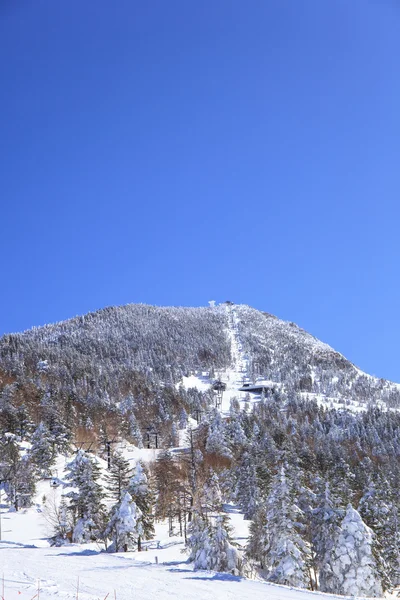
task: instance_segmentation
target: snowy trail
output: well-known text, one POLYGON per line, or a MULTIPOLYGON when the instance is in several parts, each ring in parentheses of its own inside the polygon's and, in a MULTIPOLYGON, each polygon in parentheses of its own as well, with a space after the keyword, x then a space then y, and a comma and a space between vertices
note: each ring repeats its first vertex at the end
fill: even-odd
MULTIPOLYGON (((231 398, 236 398, 242 402, 246 400, 246 393, 238 390, 242 386, 244 380, 249 378, 250 370, 250 362, 248 356, 244 353, 238 327, 239 321, 235 305, 225 304, 224 308, 226 312, 227 320, 227 326, 226 331, 230 344, 232 361, 230 367, 216 372, 216 378, 226 384, 226 390, 223 392, 222 405, 220 409, 221 414, 225 417, 229 415, 231 398)), ((182 385, 187 389, 191 387, 195 387, 200 391, 204 391, 208 390, 213 382, 209 377, 196 373, 183 378, 181 382, 176 386, 182 385)))
POLYGON ((163 564, 155 564, 155 552, 161 557, 161 550, 155 550, 143 553, 113 554, 100 553, 94 548, 71 546, 59 548, 16 549, 0 541, 0 569, 4 574, 5 600, 31 600, 37 593, 39 579, 40 598, 49 599, 55 596, 62 598, 76 598, 78 577, 79 577, 79 597, 83 600, 104 599, 107 594, 110 599, 114 598, 114 589, 117 600, 132 600, 132 598, 156 598, 162 600, 181 598, 188 600, 266 600, 304 600, 333 599, 339 597, 299 590, 271 584, 246 580, 228 574, 193 571, 190 566, 177 557, 170 556, 163 564))
MULTIPOLYGON (((113 600, 115 591, 115 600, 126 600, 152 598, 163 600, 181 598, 185 600, 301 600, 345 599, 343 597, 315 593, 262 582, 247 580, 224 573, 193 571, 192 565, 186 562, 187 555, 182 552, 184 545, 181 537, 168 537, 168 522, 156 523, 156 538, 150 544, 149 551, 109 554, 100 551, 102 547, 96 543, 81 545, 75 544, 57 548, 50 547, 45 538, 47 526, 44 514, 35 507, 16 513, 3 513, 3 535, 4 541, 0 541, 0 579, 4 573, 4 600, 37 600, 38 580, 40 589, 39 600, 64 599, 77 599, 77 584, 79 576, 79 600, 113 600)), ((247 536, 247 523, 234 506, 227 506, 236 535, 236 540, 241 544, 247 536)), ((48 482, 42 482, 39 487, 41 496, 48 488, 48 482)))
POLYGON ((238 327, 239 319, 235 307, 231 305, 226 305, 227 319, 228 324, 227 333, 230 341, 232 361, 231 367, 219 373, 220 379, 226 384, 227 388, 223 395, 221 413, 226 416, 229 412, 230 404, 231 399, 235 397, 240 401, 244 401, 245 397, 245 393, 239 391, 244 379, 248 377, 249 373, 249 362, 248 357, 244 354, 239 332, 238 327))
POLYGON ((231 342, 231 351, 233 359, 233 372, 236 377, 236 384, 241 385, 243 377, 249 376, 249 361, 243 352, 238 327, 239 319, 236 310, 234 306, 227 305, 228 321, 228 332, 231 342))

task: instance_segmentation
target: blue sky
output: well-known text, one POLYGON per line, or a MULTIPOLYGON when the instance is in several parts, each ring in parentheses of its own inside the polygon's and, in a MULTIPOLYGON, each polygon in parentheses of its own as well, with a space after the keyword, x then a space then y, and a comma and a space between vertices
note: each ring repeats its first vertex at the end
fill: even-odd
POLYGON ((370 373, 400 381, 398 354, 400 285, 399 280, 400 98, 400 4, 395 0, 201 0, 96 1, 4 0, 0 7, 0 141, 1 255, 0 334, 67 318, 109 305, 137 302, 165 305, 204 305, 211 299, 248 304, 298 323, 370 373))

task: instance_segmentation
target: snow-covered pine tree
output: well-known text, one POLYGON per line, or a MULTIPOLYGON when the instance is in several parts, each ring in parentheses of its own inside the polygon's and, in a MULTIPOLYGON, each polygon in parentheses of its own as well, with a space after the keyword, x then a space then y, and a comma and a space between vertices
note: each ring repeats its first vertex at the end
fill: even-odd
POLYGON ((203 511, 206 515, 220 512, 222 508, 222 497, 221 490, 219 484, 219 479, 217 474, 211 469, 208 477, 202 490, 202 495, 201 502, 203 511))
POLYGON ((205 449, 207 453, 214 454, 227 458, 231 458, 232 455, 226 440, 225 431, 225 426, 221 414, 217 409, 213 409, 210 414, 207 438, 205 449))
POLYGON ((339 530, 335 537, 330 559, 330 567, 333 575, 329 580, 329 586, 323 591, 350 596, 357 596, 380 597, 383 593, 381 582, 373 550, 374 538, 373 532, 363 521, 359 513, 349 504, 339 530))
POLYGON ((74 525, 72 540, 75 542, 82 542, 99 539, 104 529, 105 519, 105 508, 103 503, 104 493, 102 487, 98 482, 100 475, 100 470, 94 458, 80 449, 74 458, 67 466, 67 473, 65 478, 74 489, 64 496, 70 498, 70 508, 72 512, 74 525))
POLYGON ((209 554, 211 569, 220 572, 228 572, 236 575, 240 574, 241 558, 239 553, 236 547, 231 544, 229 537, 229 531, 224 516, 220 515, 216 518, 215 523, 212 527, 211 532, 210 554, 209 554))
POLYGON ((210 519, 206 519, 197 513, 195 513, 189 527, 189 538, 187 546, 190 552, 189 561, 193 563, 194 570, 209 570, 239 574, 240 571, 241 559, 239 552, 231 543, 229 539, 229 534, 223 516, 218 516, 213 524, 210 519))
POLYGON ((348 503, 352 502, 354 493, 353 492, 353 488, 355 484, 355 477, 348 463, 342 456, 338 456, 337 453, 331 457, 332 463, 328 473, 328 478, 331 484, 331 488, 335 490, 335 494, 339 500, 342 507, 345 508, 348 503))
POLYGON ((46 422, 51 438, 53 442, 53 446, 54 450, 65 455, 69 452, 70 448, 71 432, 70 428, 66 424, 65 418, 62 418, 55 410, 49 415, 47 417, 46 422))
POLYGON ((36 476, 37 476, 36 469, 27 454, 23 455, 21 454, 16 434, 6 433, 0 437, 0 479, 3 483, 3 486, 8 499, 16 511, 21 508, 30 506, 35 492, 36 476))
POLYGON ((319 586, 320 590, 325 592, 332 588, 332 581, 333 574, 330 563, 334 540, 339 530, 340 521, 343 517, 343 511, 339 509, 337 501, 331 493, 330 487, 328 482, 326 482, 321 493, 317 497, 317 507, 313 510, 312 517, 312 540, 313 562, 318 574, 319 586))
POLYGON ((264 503, 257 508, 254 514, 253 519, 250 524, 248 543, 246 549, 246 556, 252 563, 256 563, 261 569, 265 569, 266 565, 266 554, 268 542, 267 522, 266 507, 264 503))
POLYGON ((41 421, 45 424, 50 436, 54 453, 58 452, 66 454, 69 449, 69 445, 71 434, 70 428, 67 427, 65 409, 68 409, 68 402, 64 405, 60 405, 57 401, 56 397, 48 390, 42 397, 40 401, 40 409, 41 421))
POLYGON ((46 425, 41 421, 32 435, 31 440, 32 445, 30 450, 29 455, 33 463, 36 467, 41 477, 46 477, 51 475, 51 468, 54 464, 55 460, 54 441, 46 425))
POLYGON ((111 539, 112 543, 108 550, 116 552, 127 551, 135 547, 138 540, 143 533, 141 522, 141 512, 128 492, 125 492, 120 502, 113 507, 110 518, 105 528, 104 535, 107 539, 111 539))
POLYGON ((205 518, 196 511, 194 513, 188 529, 189 535, 187 545, 187 549, 189 552, 189 562, 193 562, 193 568, 196 570, 206 570, 210 569, 209 557, 210 549, 211 528, 209 523, 205 518))
POLYGON ((188 425, 188 415, 186 410, 184 409, 186 408, 182 408, 179 415, 178 420, 179 425, 179 429, 182 430, 186 429, 188 425))
POLYGON ((111 467, 106 477, 107 483, 107 489, 111 498, 113 498, 117 503, 121 501, 122 497, 127 490, 128 489, 131 473, 129 462, 123 456, 121 452, 116 451, 112 454, 111 461, 111 467))
POLYGON ((388 589, 392 586, 396 586, 399 582, 400 566, 400 556, 397 507, 394 504, 390 487, 387 481, 382 477, 380 477, 377 485, 371 480, 360 501, 358 509, 359 513, 365 524, 372 529, 376 537, 375 543, 373 547, 374 555, 384 590, 388 589))
POLYGON ((129 440, 133 442, 138 448, 143 448, 143 439, 139 424, 134 411, 136 404, 134 397, 130 394, 122 400, 119 407, 120 411, 124 417, 123 421, 122 426, 123 431, 129 440))
POLYGON ((296 526, 301 512, 294 500, 290 482, 286 476, 285 470, 282 466, 280 470, 272 479, 271 491, 267 500, 267 545, 265 553, 265 558, 269 571, 268 580, 276 583, 305 588, 309 587, 310 579, 308 570, 309 550, 306 543, 302 538, 296 526))
POLYGON ((23 440, 28 436, 28 434, 34 430, 34 425, 27 410, 26 406, 23 404, 16 407, 15 417, 17 425, 17 429, 16 432, 20 439, 23 440))
POLYGON ((244 513, 244 519, 251 520, 253 517, 260 503, 260 496, 258 484, 256 465, 254 458, 247 452, 245 452, 242 457, 237 472, 237 481, 235 493, 235 498, 244 513))
POLYGON ((141 543, 142 539, 149 540, 154 537, 154 518, 153 514, 154 500, 154 495, 142 463, 138 461, 135 466, 128 486, 128 490, 134 502, 140 510, 140 519, 141 531, 138 536, 138 550, 141 551, 141 543))

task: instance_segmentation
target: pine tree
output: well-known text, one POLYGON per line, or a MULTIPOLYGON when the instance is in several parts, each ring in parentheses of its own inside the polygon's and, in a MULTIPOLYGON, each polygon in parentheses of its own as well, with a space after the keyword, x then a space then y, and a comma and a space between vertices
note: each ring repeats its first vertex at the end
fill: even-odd
POLYGON ((286 476, 284 466, 273 479, 270 493, 267 500, 267 523, 268 539, 265 555, 267 566, 269 570, 268 580, 276 583, 305 588, 309 585, 308 563, 309 559, 309 550, 296 527, 301 512, 294 502, 290 484, 286 476))
POLYGON ((106 538, 111 538, 113 544, 108 550, 118 552, 122 551, 126 552, 135 546, 138 540, 143 533, 141 522, 141 512, 128 492, 125 493, 121 500, 112 510, 111 516, 106 526, 104 534, 106 538))
POLYGON ((51 466, 53 466, 55 461, 54 441, 46 425, 41 421, 32 435, 31 441, 32 445, 29 454, 32 461, 36 466, 41 476, 44 477, 51 475, 51 466))
POLYGON ((231 544, 229 537, 229 531, 223 516, 218 516, 212 529, 212 533, 210 542, 210 569, 221 572, 229 572, 238 575, 240 571, 240 567, 241 559, 238 550, 231 544))
POLYGON ((342 507, 345 508, 347 504, 353 500, 353 488, 355 484, 355 477, 348 463, 344 459, 343 457, 333 456, 333 464, 328 474, 328 477, 331 484, 331 488, 334 489, 342 507))
POLYGON ((142 539, 149 540, 154 537, 154 518, 153 513, 154 499, 154 495, 150 485, 142 463, 138 461, 135 466, 128 488, 130 495, 137 506, 140 510, 140 517, 141 531, 138 537, 138 550, 141 551, 141 543, 142 539))
POLYGON ((330 559, 330 566, 332 573, 328 587, 323 591, 350 596, 360 596, 381 597, 383 592, 378 570, 373 551, 374 535, 371 529, 363 522, 359 513, 349 504, 339 530, 335 537, 330 559))
POLYGON ((219 484, 219 480, 217 474, 211 469, 208 477, 202 490, 202 494, 201 499, 202 509, 207 516, 210 513, 214 513, 222 511, 222 496, 219 484))
POLYGON ((210 570, 222 572, 230 572, 235 574, 239 574, 241 561, 239 553, 229 540, 229 534, 226 525, 222 516, 217 517, 213 525, 210 519, 207 519, 197 513, 195 513, 189 528, 190 536, 188 542, 188 548, 190 552, 189 561, 193 563, 194 570, 210 570))
POLYGON ((4 489, 9 501, 17 512, 21 508, 30 507, 35 491, 36 475, 36 470, 28 454, 22 455, 21 454, 16 435, 9 433, 4 433, 0 439, 0 479, 3 483, 4 489))
POLYGON ((255 512, 249 528, 249 537, 246 549, 246 557, 259 565, 261 569, 265 569, 266 565, 266 555, 268 544, 266 505, 260 505, 255 512))
POLYGON ((372 529, 376 537, 373 548, 374 552, 374 556, 383 586, 384 590, 388 589, 399 582, 400 557, 397 508, 393 502, 392 495, 388 482, 381 477, 378 486, 371 480, 361 499, 359 505, 359 513, 365 524, 372 529))
POLYGON ((105 513, 105 508, 103 504, 104 493, 101 486, 98 482, 100 475, 100 470, 97 464, 93 458, 82 450, 79 450, 75 458, 67 466, 68 473, 65 478, 75 489, 64 496, 70 498, 70 508, 73 514, 74 528, 72 538, 74 542, 81 542, 99 539, 104 529, 105 513))
POLYGON ((25 405, 21 405, 16 408, 15 416, 17 423, 17 434, 22 441, 28 436, 28 434, 34 430, 34 425, 31 420, 30 416, 25 405))
POLYGON ((193 562, 193 566, 195 570, 206 570, 210 569, 210 565, 209 556, 211 544, 210 545, 211 531, 210 526, 207 520, 197 512, 194 512, 189 527, 189 536, 187 544, 187 548, 189 552, 189 562, 193 562))
POLYGON ((205 448, 207 452, 228 458, 233 457, 227 443, 225 433, 225 426, 220 413, 217 409, 213 409, 210 416, 207 439, 205 448))
POLYGON ((68 428, 64 418, 61 418, 59 414, 55 411, 48 416, 47 421, 47 425, 49 432, 50 436, 52 440, 54 450, 65 455, 70 451, 71 430, 68 428))
POLYGON ((315 568, 319 574, 319 586, 321 591, 326 591, 332 588, 331 580, 333 575, 330 562, 334 540, 339 530, 340 521, 343 517, 343 511, 339 509, 336 499, 332 496, 329 483, 325 483, 323 491, 317 496, 317 507, 313 510, 312 519, 312 545, 315 568))
POLYGON ((125 460, 121 452, 113 452, 111 459, 111 467, 107 475, 107 489, 111 498, 115 499, 116 502, 120 502, 124 494, 128 488, 131 472, 129 461, 125 460))
POLYGON ((244 519, 251 520, 253 517, 260 503, 260 495, 259 491, 256 464, 254 458, 246 451, 241 459, 241 463, 238 469, 238 476, 235 493, 235 497, 241 508, 244 513, 244 519))

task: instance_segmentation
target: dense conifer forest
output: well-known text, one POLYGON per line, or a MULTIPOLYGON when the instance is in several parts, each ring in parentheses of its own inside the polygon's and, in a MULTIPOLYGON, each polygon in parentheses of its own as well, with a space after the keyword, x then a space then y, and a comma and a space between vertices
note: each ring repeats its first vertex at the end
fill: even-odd
POLYGON ((154 535, 154 522, 167 520, 171 534, 178 531, 186 540, 189 559, 199 569, 226 571, 288 585, 348 595, 377 596, 400 585, 399 487, 400 483, 400 388, 395 384, 366 375, 330 347, 294 325, 248 307, 225 305, 207 308, 161 308, 139 305, 110 308, 65 322, 3 337, 0 341, 0 481, 10 503, 16 510, 31 505, 37 481, 51 476, 58 455, 69 456, 62 502, 50 509, 54 544, 99 540, 109 552, 140 548, 154 535), (235 367, 239 354, 247 369, 242 378, 272 382, 257 398, 231 393, 229 405, 219 410, 212 384, 235 367), (242 548, 232 542, 224 505, 236 505, 250 524, 250 538, 242 548), (153 432, 157 432, 157 459, 149 463, 138 461, 133 470, 117 447, 125 442, 140 448, 154 445, 153 432), (106 478, 99 468, 97 457, 109 460, 106 478), (203 386, 190 386, 191 377, 203 382, 203 386))

